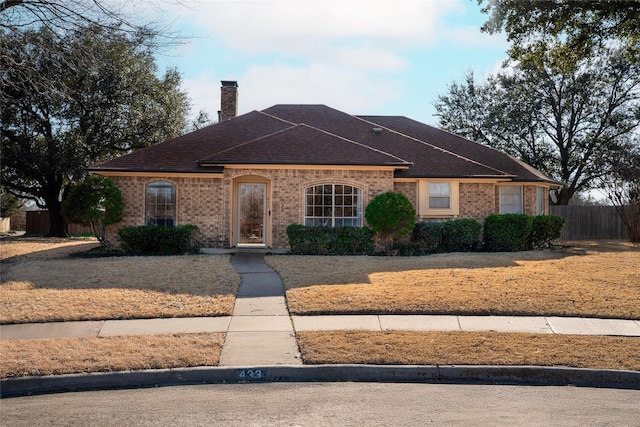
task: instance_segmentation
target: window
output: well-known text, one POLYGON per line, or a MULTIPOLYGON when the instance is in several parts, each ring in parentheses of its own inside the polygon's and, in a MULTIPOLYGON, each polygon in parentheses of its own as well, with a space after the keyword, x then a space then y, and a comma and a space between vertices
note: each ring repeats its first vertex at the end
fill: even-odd
POLYGON ((500 214, 508 214, 512 213, 519 214, 523 213, 523 186, 500 186, 500 214))
POLYGON ((451 188, 451 184, 448 182, 429 182, 428 187, 428 205, 429 209, 450 209, 451 206, 450 202, 451 188))
POLYGON ((445 180, 418 180, 418 191, 417 204, 418 216, 425 218, 441 218, 454 217, 459 215, 459 197, 460 185, 459 181, 453 180, 443 181, 445 180))
POLYGON ((539 215, 543 215, 545 211, 545 188, 541 187, 536 187, 536 214, 539 215))
POLYGON ((156 181, 148 184, 146 188, 146 206, 145 221, 146 225, 165 226, 175 226, 175 185, 169 182, 161 181, 156 181))
POLYGON ((306 188, 305 193, 305 213, 304 224, 307 226, 354 226, 358 227, 362 226, 362 190, 354 186, 335 184, 324 184, 306 188))

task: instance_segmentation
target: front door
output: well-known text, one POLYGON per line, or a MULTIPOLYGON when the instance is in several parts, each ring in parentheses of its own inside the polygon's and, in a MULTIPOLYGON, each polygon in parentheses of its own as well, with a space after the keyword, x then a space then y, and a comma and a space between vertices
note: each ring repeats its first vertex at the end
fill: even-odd
POLYGON ((244 183, 239 183, 238 188, 238 244, 244 245, 248 244, 263 245, 266 243, 265 237, 266 211, 266 184, 244 183))

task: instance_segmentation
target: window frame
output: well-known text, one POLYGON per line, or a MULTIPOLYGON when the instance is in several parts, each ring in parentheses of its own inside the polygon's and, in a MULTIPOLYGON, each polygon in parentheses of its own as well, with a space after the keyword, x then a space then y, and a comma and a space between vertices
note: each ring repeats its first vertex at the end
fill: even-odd
POLYGON ((499 190, 499 214, 524 214, 524 185, 514 185, 502 185, 498 186, 499 190), (504 203, 505 195, 503 195, 503 190, 517 188, 519 189, 519 211, 514 211, 510 209, 507 211, 504 209, 508 206, 515 206, 515 203, 509 203, 508 205, 504 203))
POLYGON ((460 183, 458 180, 446 179, 431 179, 427 180, 418 180, 418 216, 423 217, 455 217, 459 216, 459 187, 460 183), (442 197, 441 193, 432 194, 430 190, 430 184, 442 184, 445 183, 449 184, 449 208, 431 208, 430 203, 431 197, 442 197))
POLYGON ((177 210, 176 204, 177 194, 177 189, 175 184, 169 181, 161 180, 156 180, 147 183, 145 186, 145 214, 144 223, 148 226, 176 226, 177 210), (162 189, 169 189, 170 193, 169 202, 158 203, 160 193, 158 192, 162 189), (150 190, 156 190, 156 193, 154 194, 155 200, 150 201, 150 190), (158 211, 158 206, 163 206, 163 212, 161 215, 158 211), (154 207, 153 212, 151 212, 150 207, 154 207), (170 210, 166 209, 170 206, 170 210), (170 215, 166 213, 170 211, 170 215))
POLYGON ((303 202, 304 207, 303 224, 306 226, 323 226, 336 227, 347 226, 362 227, 364 219, 363 208, 363 198, 364 192, 362 188, 350 184, 334 183, 322 183, 304 187, 303 202), (355 211, 355 215, 344 215, 345 210, 355 211), (342 187, 342 193, 336 193, 336 187, 342 187), (331 193, 326 192, 327 187, 331 187, 331 193), (352 190, 348 193, 344 191, 347 187, 352 190), (350 204, 346 202, 350 197, 352 201, 350 204), (311 205, 309 202, 311 197, 313 199, 311 205), (336 215, 341 211, 343 215, 336 215), (316 213, 322 213, 317 216, 316 213), (353 198, 356 199, 354 203, 353 198))

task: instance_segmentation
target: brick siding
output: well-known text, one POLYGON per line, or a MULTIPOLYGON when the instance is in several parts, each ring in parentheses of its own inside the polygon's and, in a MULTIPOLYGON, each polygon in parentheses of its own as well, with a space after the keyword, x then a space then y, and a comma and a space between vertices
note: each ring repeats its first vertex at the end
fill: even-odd
MULTIPOLYGON (((417 184, 410 182, 393 182, 393 171, 352 170, 290 169, 226 169, 223 178, 201 178, 189 177, 181 178, 149 177, 112 177, 122 193, 125 203, 122 222, 108 227, 108 238, 117 244, 117 228, 134 225, 143 225, 145 221, 145 188, 148 183, 161 180, 173 183, 176 187, 176 223, 180 225, 191 224, 199 227, 198 237, 203 247, 228 247, 233 244, 231 240, 233 223, 233 192, 237 179, 261 181, 269 184, 269 209, 271 213, 271 246, 275 248, 288 248, 286 229, 292 223, 304 223, 304 192, 307 187, 320 184, 345 184, 361 188, 363 192, 363 214, 367 205, 375 196, 388 191, 395 191, 403 194, 417 207, 417 184)), ((472 218, 482 222, 489 215, 499 211, 499 188, 491 183, 459 183, 460 218, 472 218)), ((525 214, 536 215, 536 186, 524 186, 525 214)), ((548 204, 545 200, 545 213, 548 209, 548 204)))
POLYGON ((496 204, 495 185, 492 183, 460 183, 459 188, 459 198, 460 218, 466 218, 475 219, 482 223, 487 216, 496 212, 495 208, 496 204))

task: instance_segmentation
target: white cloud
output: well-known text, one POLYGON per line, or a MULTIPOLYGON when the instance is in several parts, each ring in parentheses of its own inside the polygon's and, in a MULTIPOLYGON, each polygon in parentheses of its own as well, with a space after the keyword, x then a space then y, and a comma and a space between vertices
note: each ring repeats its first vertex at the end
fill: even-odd
POLYGON ((332 66, 321 63, 313 63, 308 65, 297 67, 284 64, 268 65, 257 65, 248 69, 242 80, 240 87, 240 101, 241 109, 263 109, 275 104, 290 103, 315 104, 325 104, 350 113, 368 113, 374 111, 382 105, 399 98, 400 86, 391 79, 351 69, 332 66))
POLYGON ((285 53, 298 56, 312 56, 317 49, 325 46, 338 45, 347 40, 373 41, 388 48, 400 49, 433 42, 438 38, 437 23, 439 17, 458 7, 458 1, 435 1, 341 0, 337 1, 218 1, 186 3, 195 12, 194 17, 199 27, 207 34, 223 39, 226 45, 253 54, 285 53))
POLYGON ((220 108, 220 79, 210 71, 200 74, 194 78, 183 78, 182 87, 188 94, 192 105, 191 116, 195 117, 199 111, 204 109, 210 116, 212 120, 217 120, 217 112, 220 108))
MULTIPOLYGON (((392 79, 352 69, 336 67, 321 63, 316 63, 300 66, 294 66, 283 63, 254 65, 249 67, 243 75, 238 76, 239 88, 239 114, 254 110, 261 110, 276 104, 324 104, 354 114, 373 114, 386 103, 397 101, 401 95, 401 86, 392 79)), ((212 118, 216 118, 220 105, 220 77, 211 72, 205 72, 194 78, 183 79, 183 89, 189 93, 193 107, 192 116, 204 108, 212 118)))

